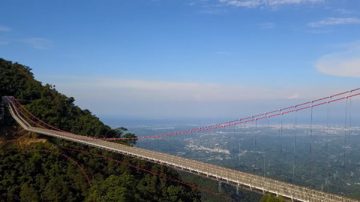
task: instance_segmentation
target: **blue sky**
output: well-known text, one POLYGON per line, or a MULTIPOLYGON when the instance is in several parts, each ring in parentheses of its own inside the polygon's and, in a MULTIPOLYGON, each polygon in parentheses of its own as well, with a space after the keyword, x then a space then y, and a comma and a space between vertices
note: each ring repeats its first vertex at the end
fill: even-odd
POLYGON ((177 118, 236 117, 256 111, 269 109, 336 92, 359 87, 360 75, 360 1, 348 0, 149 0, 96 1, 94 0, 62 1, 33 0, 35 1, 3 0, 1 4, 0 21, 0 57, 28 65, 32 68, 37 78, 46 83, 55 84, 58 90, 70 96, 74 96, 80 106, 90 109, 102 117, 145 118, 177 118))

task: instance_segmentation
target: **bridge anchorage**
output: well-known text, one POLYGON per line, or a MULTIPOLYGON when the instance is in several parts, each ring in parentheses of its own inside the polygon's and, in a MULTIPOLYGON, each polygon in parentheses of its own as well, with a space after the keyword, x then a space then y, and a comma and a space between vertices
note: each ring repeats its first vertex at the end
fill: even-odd
MULTIPOLYGON (((280 196, 292 201, 331 202, 354 202, 358 200, 348 198, 330 193, 325 192, 272 179, 265 176, 260 176, 239 171, 203 162, 140 148, 136 147, 132 147, 108 141, 102 137, 102 139, 74 134, 69 132, 63 131, 45 123, 37 118, 19 104, 15 98, 11 97, 4 97, 5 102, 12 118, 25 130, 36 133, 82 144, 141 159, 151 162, 168 166, 177 169, 179 169, 216 180, 222 183, 227 183, 236 186, 237 188, 241 187, 262 193, 271 193, 275 195, 280 196)), ((319 106, 341 101, 347 100, 353 97, 360 96, 360 88, 354 90, 345 92, 308 102, 277 110, 260 114, 245 118, 219 124, 182 131, 173 132, 155 136, 141 137, 144 138, 158 138, 169 137, 179 135, 187 135, 198 132, 205 132, 217 129, 248 123, 253 123, 261 120, 293 113, 307 109, 312 109, 319 106)), ((221 183, 218 187, 221 188, 221 183)))

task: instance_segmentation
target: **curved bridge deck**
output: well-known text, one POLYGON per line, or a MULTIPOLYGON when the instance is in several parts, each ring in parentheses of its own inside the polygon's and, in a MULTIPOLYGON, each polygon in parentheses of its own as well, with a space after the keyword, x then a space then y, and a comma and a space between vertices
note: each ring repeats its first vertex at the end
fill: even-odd
POLYGON ((8 99, 8 104, 11 115, 21 127, 28 131, 45 135, 83 144, 131 156, 145 160, 194 173, 229 183, 236 186, 240 186, 259 191, 272 193, 295 201, 334 202, 354 202, 359 200, 347 198, 333 194, 323 192, 283 182, 268 178, 242 172, 206 163, 188 159, 176 156, 139 148, 127 146, 90 137, 78 135, 72 133, 53 130, 31 126, 19 112, 16 106, 8 99))

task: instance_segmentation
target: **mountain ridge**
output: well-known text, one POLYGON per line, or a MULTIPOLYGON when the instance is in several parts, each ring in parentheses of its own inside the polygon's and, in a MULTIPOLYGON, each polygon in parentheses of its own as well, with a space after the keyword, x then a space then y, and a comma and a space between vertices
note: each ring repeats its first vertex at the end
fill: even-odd
MULTIPOLYGON (((0 173, 3 177, 0 181, 0 201, 200 201, 200 194, 194 187, 181 182, 181 178, 177 172, 168 168, 128 157, 52 138, 41 137, 47 141, 33 141, 34 138, 39 138, 37 134, 21 133, 20 129, 10 117, 9 113, 5 111, 5 119, 1 120, 0 131, 3 141, 0 150, 0 173), (20 134, 23 140, 30 144, 18 144, 20 134), (141 172, 141 169, 151 171, 152 174, 141 172)), ((47 123, 64 130, 83 135, 88 135, 96 137, 120 137, 135 136, 124 128, 112 129, 95 116, 88 110, 83 110, 74 104, 75 99, 64 95, 58 92, 53 85, 43 84, 35 79, 29 67, 2 59, 0 59, 0 96, 15 96, 32 113, 47 123)), ((134 144, 129 142, 120 142, 124 144, 134 144)))

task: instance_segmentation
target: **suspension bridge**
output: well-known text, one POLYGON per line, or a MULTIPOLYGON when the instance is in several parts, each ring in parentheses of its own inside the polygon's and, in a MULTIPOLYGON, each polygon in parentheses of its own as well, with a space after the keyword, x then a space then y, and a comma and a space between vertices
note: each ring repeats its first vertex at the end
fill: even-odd
MULTIPOLYGON (((116 140, 133 139, 131 138, 98 138, 75 134, 61 130, 42 121, 32 114, 13 97, 5 96, 3 100, 7 107, 12 117, 21 127, 27 131, 78 143, 122 154, 178 169, 234 185, 238 188, 245 188, 263 193, 270 193, 287 198, 293 201, 318 201, 335 202, 339 201, 346 202, 359 201, 333 194, 272 179, 264 176, 260 176, 239 171, 211 164, 193 160, 177 156, 116 143, 110 141, 116 140)), ((360 88, 325 97, 311 101, 247 117, 227 122, 184 130, 165 133, 158 135, 137 137, 140 139, 160 139, 170 137, 185 135, 189 135, 201 132, 207 132, 244 124, 257 122, 261 120, 267 120, 306 110, 311 110, 311 120, 313 109, 325 105, 350 100, 355 97, 360 97, 360 88)))

